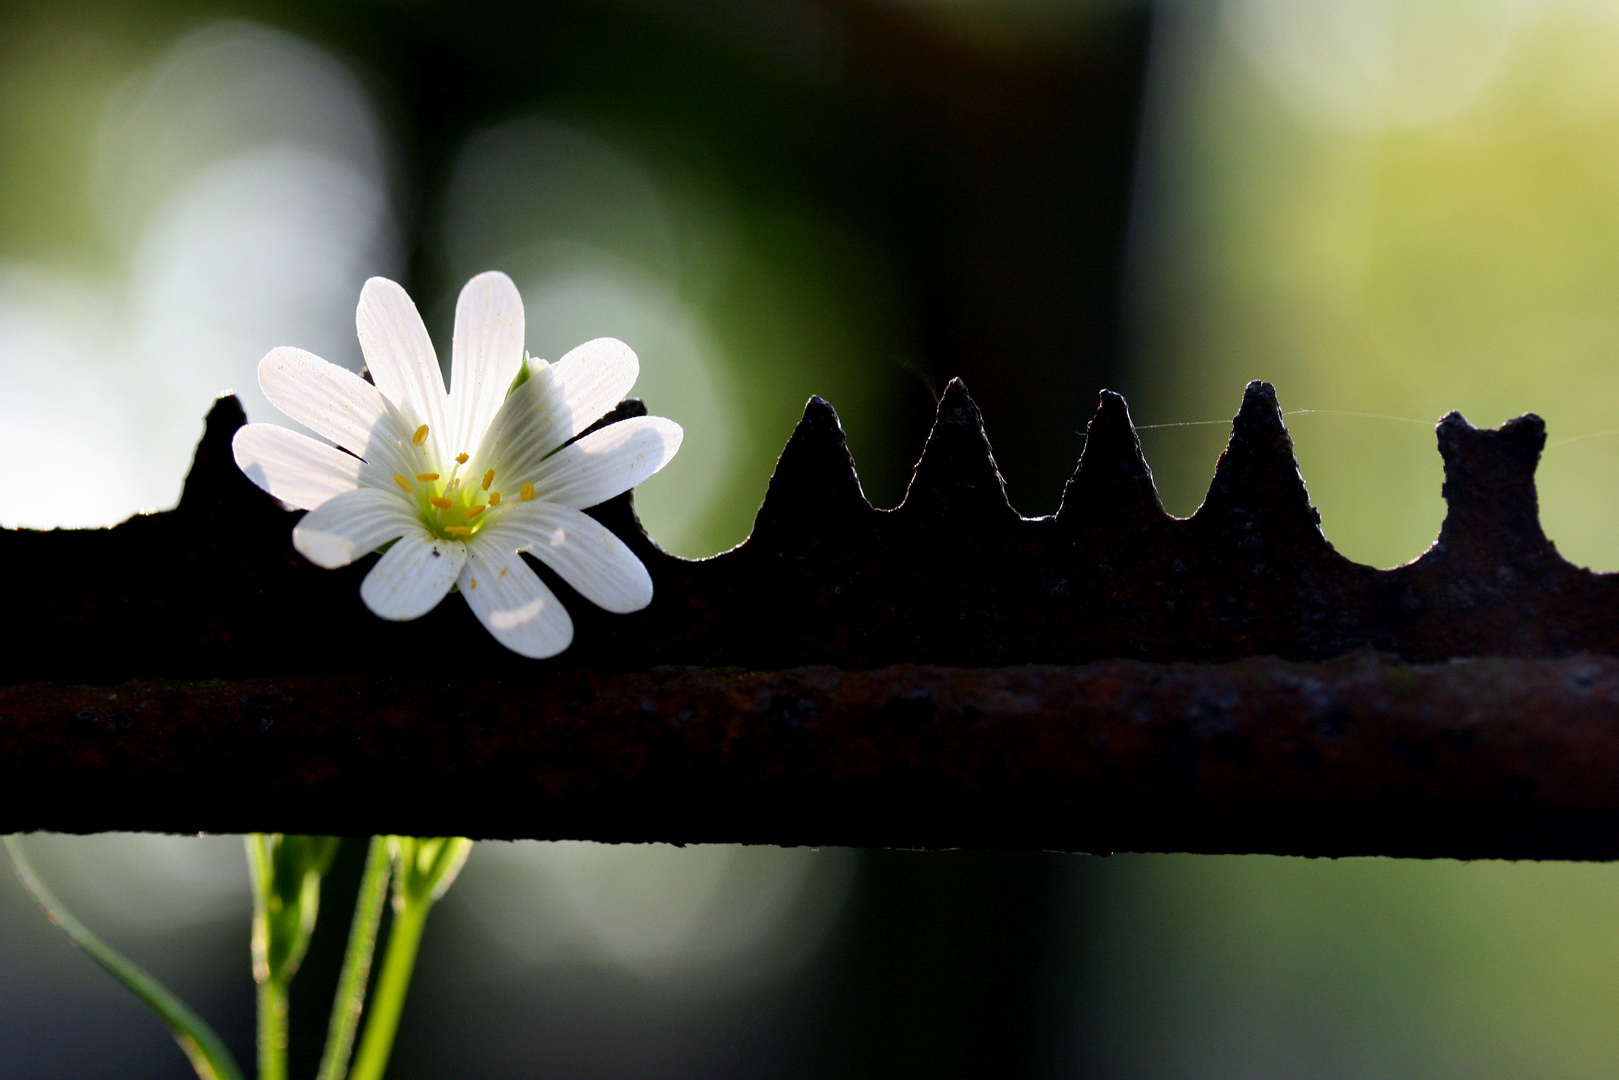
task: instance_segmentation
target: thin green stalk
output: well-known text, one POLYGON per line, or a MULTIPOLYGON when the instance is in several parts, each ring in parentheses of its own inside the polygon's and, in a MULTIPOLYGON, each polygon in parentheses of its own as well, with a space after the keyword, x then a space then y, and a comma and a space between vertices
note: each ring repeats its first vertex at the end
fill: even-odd
POLYGON ((389 1058, 420 943, 423 929, 432 902, 430 898, 407 898, 397 904, 383 964, 361 1042, 351 1075, 351 1080, 382 1080, 389 1058))
POLYGON ((258 984, 259 1080, 286 1080, 288 1040, 287 1012, 289 987, 311 940, 318 914, 321 881, 341 843, 337 837, 271 833, 248 835, 245 840, 252 881, 254 912, 251 946, 254 979, 258 984))
POLYGON ((376 835, 371 841, 366 864, 361 881, 344 961, 334 1001, 325 1048, 316 1080, 345 1080, 356 1031, 365 1000, 370 969, 389 883, 390 859, 386 837, 376 835))
POLYGON ((266 979, 257 985, 258 1025, 258 1080, 287 1080, 288 1017, 288 988, 284 981, 277 979, 266 979))
POLYGON ((244 837, 250 871, 254 908, 251 944, 254 976, 257 984, 257 1034, 258 1080, 287 1080, 287 987, 271 967, 271 908, 275 906, 274 846, 276 841, 272 835, 255 833, 244 837))
POLYGON ((49 920, 63 930, 69 939, 158 1014, 189 1060, 201 1080, 243 1080, 242 1072, 220 1039, 200 1017, 146 972, 114 950, 64 909, 26 859, 17 835, 5 836, 5 844, 21 881, 41 907, 49 920))
POLYGON ((467 838, 390 836, 385 839, 393 867, 393 919, 383 965, 350 1080, 381 1080, 388 1062, 420 944, 425 921, 432 906, 452 884, 469 855, 473 842, 467 838))

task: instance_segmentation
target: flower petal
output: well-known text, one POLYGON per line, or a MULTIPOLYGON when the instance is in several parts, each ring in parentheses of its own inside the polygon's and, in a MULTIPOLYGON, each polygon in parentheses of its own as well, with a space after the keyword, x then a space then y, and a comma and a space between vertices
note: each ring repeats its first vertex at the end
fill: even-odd
POLYGON ((257 485, 278 499, 304 509, 314 509, 339 494, 357 489, 363 463, 357 458, 295 431, 271 424, 249 424, 238 430, 232 441, 233 455, 238 467, 257 485))
POLYGON ((466 562, 467 548, 464 543, 434 537, 423 529, 403 535, 382 557, 364 579, 360 590, 362 599, 373 613, 385 619, 407 621, 421 616, 432 610, 446 595, 466 562))
POLYGON ((647 607, 653 596, 653 581, 645 566, 618 536, 581 511, 549 502, 532 501, 515 506, 484 532, 490 542, 515 546, 516 550, 529 552, 552 568, 587 600, 610 612, 627 613, 647 607))
POLYGON ((407 535, 427 535, 426 530, 410 511, 408 503, 397 494, 370 487, 363 487, 333 497, 305 515, 293 529, 293 547, 316 565, 329 569, 344 566, 391 540, 407 535))
POLYGON ((611 338, 598 338, 575 347, 546 369, 545 373, 566 405, 571 427, 561 441, 574 437, 609 411, 629 393, 639 375, 638 357, 624 342, 611 338))
POLYGON ((476 451, 522 365, 525 327, 523 305, 515 285, 506 274, 493 270, 473 277, 461 291, 457 304, 452 351, 449 404, 452 450, 469 452, 476 451))
POLYGON ((678 449, 684 434, 679 425, 663 417, 637 417, 614 423, 573 443, 541 462, 536 470, 534 482, 542 500, 580 509, 594 506, 632 488, 661 469, 678 449))
POLYGON ((609 412, 631 389, 640 371, 635 353, 621 341, 602 337, 578 346, 552 365, 535 364, 530 378, 507 398, 494 420, 479 459, 502 464, 507 471, 526 474, 532 471, 544 458, 609 412))
POLYGON ((558 599, 516 552, 508 549, 486 531, 468 545, 468 558, 459 578, 459 587, 473 612, 495 639, 509 649, 529 658, 542 659, 556 655, 567 648, 573 639, 573 622, 558 599))
POLYGON ((267 352, 258 367, 258 382, 267 399, 284 414, 351 452, 366 458, 368 449, 385 430, 388 436, 396 435, 386 401, 378 389, 354 373, 298 348, 282 347, 267 352))
POLYGON ((402 287, 386 278, 372 277, 363 288, 356 315, 357 332, 368 367, 378 389, 414 422, 427 424, 439 457, 444 457, 450 432, 446 431, 446 393, 436 355, 416 307, 402 287))

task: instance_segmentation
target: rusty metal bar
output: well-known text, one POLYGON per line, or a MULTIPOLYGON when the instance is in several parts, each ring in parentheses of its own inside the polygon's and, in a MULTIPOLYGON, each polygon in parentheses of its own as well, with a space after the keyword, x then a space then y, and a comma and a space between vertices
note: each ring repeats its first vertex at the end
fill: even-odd
MULTIPOLYGON (((643 557, 656 582, 652 607, 627 617, 599 612, 552 578, 577 623, 575 646, 554 661, 528 661, 497 649, 458 603, 403 626, 371 618, 356 596, 366 566, 317 571, 290 549, 291 516, 246 481, 230 462, 229 439, 243 417, 231 398, 215 407, 179 507, 104 530, 0 533, 0 554, 20 569, 7 600, 29 619, 0 655, 0 830, 294 831, 816 844, 1607 859, 1619 857, 1619 581, 1564 562, 1538 524, 1533 474, 1546 433, 1535 416, 1481 431, 1453 413, 1438 425, 1449 512, 1436 544, 1414 564, 1385 572, 1343 559, 1319 532, 1272 387, 1250 384, 1202 508, 1186 521, 1163 513, 1122 398, 1105 393, 1057 515, 1025 520, 1008 505, 977 409, 960 382, 950 385, 902 506, 879 511, 865 500, 835 412, 816 398, 784 450, 749 541, 725 555, 693 562, 664 554, 641 529, 627 495, 592 511, 643 557)), ((603 423, 640 409, 628 401, 603 423)))
POLYGON ((528 679, 331 676, 232 682, 133 682, 107 687, 23 685, 0 688, 0 830, 302 831, 353 834, 393 831, 495 837, 925 847, 979 846, 1093 851, 1267 852, 1306 855, 1608 859, 1619 857, 1619 659, 1591 656, 1415 665, 1362 653, 1319 664, 1259 658, 1218 665, 1102 661, 1085 665, 970 669, 910 664, 858 672, 820 666, 773 672, 674 667, 619 674, 564 672, 528 679))

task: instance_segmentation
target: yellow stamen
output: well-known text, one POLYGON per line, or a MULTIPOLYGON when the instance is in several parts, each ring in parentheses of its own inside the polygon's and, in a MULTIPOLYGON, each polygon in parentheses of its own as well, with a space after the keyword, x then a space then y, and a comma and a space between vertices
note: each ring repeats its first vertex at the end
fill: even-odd
POLYGON ((423 423, 414 433, 412 437, 412 444, 419 447, 425 444, 429 430, 427 425, 423 423))
POLYGON ((428 500, 432 505, 440 509, 448 509, 453 505, 450 499, 439 497, 433 497, 428 500))
POLYGON ((473 530, 465 526, 444 526, 442 531, 458 536, 463 536, 470 535, 473 530))
POLYGON ((413 486, 410 480, 402 474, 394 474, 393 479, 405 492, 409 493, 413 491, 413 486))
POLYGON ((508 567, 502 567, 499 572, 499 576, 504 577, 508 571, 508 567))
POLYGON ((476 589, 478 586, 478 582, 476 578, 471 578, 469 583, 471 589, 476 589))
POLYGON ((493 506, 499 504, 502 497, 500 492, 496 491, 489 494, 489 505, 493 506))
POLYGON ((495 475, 495 471, 491 468, 486 472, 481 485, 484 492, 489 490, 495 475))
POLYGON ((417 475, 416 480, 423 482, 430 482, 439 479, 440 474, 433 472, 422 473, 417 475))
POLYGON ((469 521, 481 514, 487 508, 482 505, 473 505, 466 513, 466 517, 469 521))
POLYGON ((525 482, 520 489, 520 499, 523 501, 529 501, 535 498, 535 490, 532 482, 525 482))
POLYGON ((468 455, 464 452, 457 455, 456 460, 457 464, 465 464, 468 459, 468 455))

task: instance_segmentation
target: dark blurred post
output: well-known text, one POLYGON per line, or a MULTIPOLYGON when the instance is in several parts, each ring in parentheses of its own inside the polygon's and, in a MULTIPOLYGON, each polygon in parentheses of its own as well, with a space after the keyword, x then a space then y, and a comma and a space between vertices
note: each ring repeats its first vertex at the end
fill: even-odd
MULTIPOLYGON (((1150 16, 1145 5, 1109 5, 1059 46, 1008 56, 917 33, 914 21, 870 4, 843 4, 860 31, 850 93, 877 113, 861 120, 870 143, 846 165, 862 172, 868 188, 859 194, 904 262, 927 372, 939 386, 955 375, 965 378, 981 407, 1013 504, 1025 515, 1052 512, 1077 458, 1096 389, 1118 378, 1120 302, 1130 195, 1147 61, 1150 16)), ((818 1077, 1010 1078, 1061 1075, 1069 1048, 1055 1021, 1057 995, 1077 981, 1059 968, 1071 945, 1058 930, 1090 921, 1073 909, 1074 857, 1028 852, 870 852, 863 853, 862 877, 847 918, 840 973, 834 979, 818 1077)))
POLYGON ((1014 1078, 1050 1075, 1059 1050, 1051 990, 1061 982, 1062 951, 1054 947, 1058 903, 1074 857, 1048 853, 959 851, 947 852, 868 851, 863 854, 858 890, 851 902, 839 976, 833 976, 815 1076, 862 1078, 1014 1078))
POLYGON ((1049 39, 1002 47, 923 32, 913 12, 894 14, 901 5, 845 3, 858 33, 850 83, 870 142, 852 163, 870 190, 851 194, 872 204, 903 263, 913 292, 920 353, 936 387, 962 376, 980 405, 1014 507, 1027 516, 1053 512, 1077 458, 1097 390, 1118 380, 1121 293, 1128 217, 1149 46, 1150 12, 1145 4, 1097 0, 1091 13, 1053 25, 1049 39))

